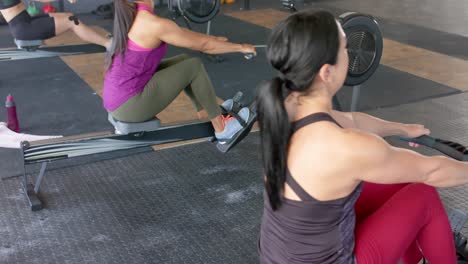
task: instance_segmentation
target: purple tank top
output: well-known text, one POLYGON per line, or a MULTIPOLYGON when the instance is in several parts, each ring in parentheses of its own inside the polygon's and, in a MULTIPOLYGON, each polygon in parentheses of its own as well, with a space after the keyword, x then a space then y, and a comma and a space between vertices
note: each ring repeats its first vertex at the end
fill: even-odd
MULTIPOLYGON (((110 68, 105 74, 103 92, 103 101, 104 107, 107 111, 111 112, 115 110, 129 99, 142 91, 146 85, 154 75, 159 65, 167 50, 167 44, 162 42, 159 47, 152 49, 143 48, 128 38, 126 53, 125 51, 123 58, 118 53, 114 56, 112 64, 110 68)), ((138 5, 138 11, 143 10, 154 12, 149 7, 142 5, 138 5)))
MULTIPOLYGON (((285 180, 291 188, 301 199, 301 201, 290 200, 283 197, 281 207, 273 211, 270 205, 267 194, 264 192, 264 208, 259 243, 260 264, 355 264, 354 249, 354 239, 355 217, 354 205, 362 190, 362 183, 347 197, 329 201, 319 201, 310 196, 294 179, 288 169, 285 180)), ((307 116, 293 124, 293 132, 308 124, 320 121, 331 121, 339 125, 333 118, 326 113, 318 113, 307 116)))

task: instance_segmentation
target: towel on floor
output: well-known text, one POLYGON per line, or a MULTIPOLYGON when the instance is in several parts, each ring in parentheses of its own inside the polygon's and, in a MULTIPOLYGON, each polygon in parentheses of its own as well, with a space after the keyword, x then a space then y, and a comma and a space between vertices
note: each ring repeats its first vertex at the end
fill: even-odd
POLYGON ((43 136, 33 135, 21 133, 17 133, 13 131, 8 128, 6 123, 2 122, 0 122, 0 148, 20 148, 20 143, 23 141, 34 141, 55 138, 59 138, 63 136, 43 136))

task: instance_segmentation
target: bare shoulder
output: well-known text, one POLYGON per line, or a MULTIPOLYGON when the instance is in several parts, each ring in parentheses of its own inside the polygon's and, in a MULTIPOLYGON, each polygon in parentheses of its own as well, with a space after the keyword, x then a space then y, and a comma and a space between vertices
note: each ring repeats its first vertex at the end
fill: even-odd
POLYGON ((342 129, 342 135, 343 136, 339 137, 340 143, 344 148, 344 154, 354 162, 355 160, 373 161, 381 159, 384 159, 387 153, 391 146, 387 143, 384 139, 377 135, 352 128, 342 129))
POLYGON ((331 200, 347 196, 353 191, 359 182, 359 180, 356 176, 359 172, 360 165, 355 160, 365 159, 365 157, 356 158, 355 149, 362 142, 367 142, 366 135, 361 135, 361 132, 348 129, 343 129, 332 123, 327 123, 323 122, 320 124, 316 124, 302 128, 293 135, 290 142, 288 157, 288 168, 297 181, 301 184, 307 192, 315 198, 321 200, 331 200))
POLYGON ((341 166, 345 169, 350 169, 360 163, 373 162, 376 160, 385 158, 385 151, 389 145, 379 136, 351 128, 342 129, 333 124, 323 124, 315 127, 309 126, 303 128, 294 134, 291 141, 290 149, 290 153, 296 157, 302 157, 298 159, 308 159, 310 164, 311 158, 322 163, 332 161, 333 166, 337 168, 341 166))
POLYGON ((176 26, 175 22, 169 19, 168 19, 147 13, 139 13, 136 18, 135 21, 138 25, 146 30, 158 33, 158 32, 161 33, 165 31, 169 30, 175 26, 176 26))

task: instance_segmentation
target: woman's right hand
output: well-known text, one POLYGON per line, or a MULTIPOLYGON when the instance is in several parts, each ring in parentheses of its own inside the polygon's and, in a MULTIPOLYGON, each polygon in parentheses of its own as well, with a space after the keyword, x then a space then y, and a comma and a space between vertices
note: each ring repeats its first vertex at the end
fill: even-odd
POLYGON ((245 54, 253 54, 255 57, 257 54, 254 46, 250 44, 241 44, 241 52, 245 54))

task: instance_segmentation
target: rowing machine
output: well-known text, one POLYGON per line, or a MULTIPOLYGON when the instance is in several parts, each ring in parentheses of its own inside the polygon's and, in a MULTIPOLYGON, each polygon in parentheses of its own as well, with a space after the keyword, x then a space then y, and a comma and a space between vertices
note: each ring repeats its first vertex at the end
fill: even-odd
POLYGON ((256 115, 254 107, 255 103, 251 103, 249 119, 245 121, 237 117, 237 111, 243 107, 240 101, 243 94, 239 92, 233 99, 233 105, 232 110, 222 109, 224 113, 229 114, 237 118, 243 127, 229 142, 222 144, 216 140, 211 122, 200 122, 188 124, 169 126, 161 126, 158 119, 154 119, 146 122, 138 123, 127 123, 119 121, 114 118, 109 114, 109 121, 115 127, 115 132, 103 132, 38 141, 30 142, 27 141, 21 142, 21 153, 23 168, 23 175, 22 188, 32 212, 43 208, 42 203, 38 196, 40 186, 45 174, 47 168, 47 164, 54 161, 97 154, 163 144, 194 139, 208 138, 212 142, 216 144, 217 149, 224 153, 228 152, 232 148, 236 145, 248 134, 256 120, 256 115), (26 165, 41 163, 41 168, 35 183, 31 182, 26 171, 26 165))
POLYGON ((424 135, 416 138, 412 138, 406 137, 401 136, 400 139, 404 141, 416 143, 437 150, 442 153, 457 160, 462 161, 468 161, 468 149, 464 146, 458 143, 437 138, 432 137, 427 135, 424 135))
POLYGON ((52 57, 74 55, 85 54, 98 53, 102 53, 107 51, 104 47, 94 44, 84 44, 70 45, 47 47, 43 46, 43 40, 19 40, 15 39, 15 41, 17 48, 0 49, 0 61, 22 60, 48 57, 52 57))

